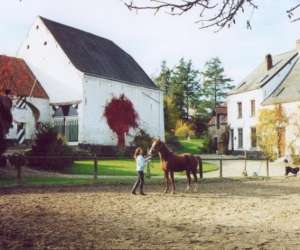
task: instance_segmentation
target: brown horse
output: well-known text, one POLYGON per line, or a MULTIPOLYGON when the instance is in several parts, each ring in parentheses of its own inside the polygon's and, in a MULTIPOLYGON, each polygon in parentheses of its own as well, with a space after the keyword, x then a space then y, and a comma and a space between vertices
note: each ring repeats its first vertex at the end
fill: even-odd
POLYGON ((191 182, 191 178, 190 174, 192 173, 194 178, 195 186, 195 190, 197 187, 197 169, 198 165, 202 167, 202 161, 200 157, 193 156, 192 154, 183 154, 177 155, 170 151, 166 145, 162 141, 158 139, 159 140, 154 140, 149 153, 151 155, 158 153, 160 157, 162 169, 164 172, 165 181, 166 185, 165 193, 169 192, 170 181, 169 176, 171 177, 172 187, 172 193, 175 193, 175 189, 174 172, 179 172, 186 171, 187 181, 188 179, 187 192, 190 188, 191 182))

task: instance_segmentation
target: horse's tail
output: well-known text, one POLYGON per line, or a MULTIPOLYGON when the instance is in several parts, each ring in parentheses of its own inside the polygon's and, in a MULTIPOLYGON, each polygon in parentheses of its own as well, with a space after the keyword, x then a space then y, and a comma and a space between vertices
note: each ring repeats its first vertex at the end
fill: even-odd
POLYGON ((198 170, 200 177, 200 179, 203 175, 203 163, 201 157, 197 156, 196 157, 196 158, 198 162, 198 170))

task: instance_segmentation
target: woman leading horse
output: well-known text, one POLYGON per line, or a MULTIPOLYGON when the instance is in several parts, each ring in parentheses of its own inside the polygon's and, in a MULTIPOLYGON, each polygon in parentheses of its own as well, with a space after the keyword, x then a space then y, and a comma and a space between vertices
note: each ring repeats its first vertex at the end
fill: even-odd
POLYGON ((152 155, 158 153, 160 157, 162 170, 164 171, 164 174, 166 186, 165 193, 169 192, 170 180, 169 176, 171 177, 172 189, 172 193, 175 193, 175 189, 174 172, 181 172, 185 170, 188 182, 187 189, 188 190, 190 189, 191 181, 191 174, 193 174, 195 184, 195 188, 197 188, 197 178, 198 166, 202 166, 202 161, 200 157, 193 156, 192 154, 186 154, 188 153, 178 155, 169 150, 165 143, 158 139, 153 141, 149 154, 152 155))

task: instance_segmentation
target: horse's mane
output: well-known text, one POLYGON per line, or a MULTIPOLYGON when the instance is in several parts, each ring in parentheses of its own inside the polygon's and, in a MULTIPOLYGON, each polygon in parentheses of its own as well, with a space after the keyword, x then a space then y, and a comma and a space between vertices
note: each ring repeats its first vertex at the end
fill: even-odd
POLYGON ((170 149, 168 147, 165 143, 161 142, 160 142, 162 146, 161 145, 161 149, 160 154, 162 159, 167 159, 171 156, 174 156, 174 152, 170 149))

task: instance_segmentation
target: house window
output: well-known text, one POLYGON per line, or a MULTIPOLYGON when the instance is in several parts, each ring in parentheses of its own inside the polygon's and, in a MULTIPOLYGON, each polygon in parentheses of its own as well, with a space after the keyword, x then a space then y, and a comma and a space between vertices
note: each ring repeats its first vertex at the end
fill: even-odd
POLYGON ((251 100, 251 117, 254 117, 255 115, 255 110, 256 112, 255 105, 255 100, 251 100))
POLYGON ((244 129, 240 128, 238 130, 238 148, 243 148, 243 130, 244 129))
POLYGON ((242 103, 240 102, 237 103, 238 109, 238 118, 242 118, 242 103))
POLYGON ((253 127, 251 129, 251 146, 252 148, 256 148, 257 144, 257 140, 256 129, 257 128, 253 127))

